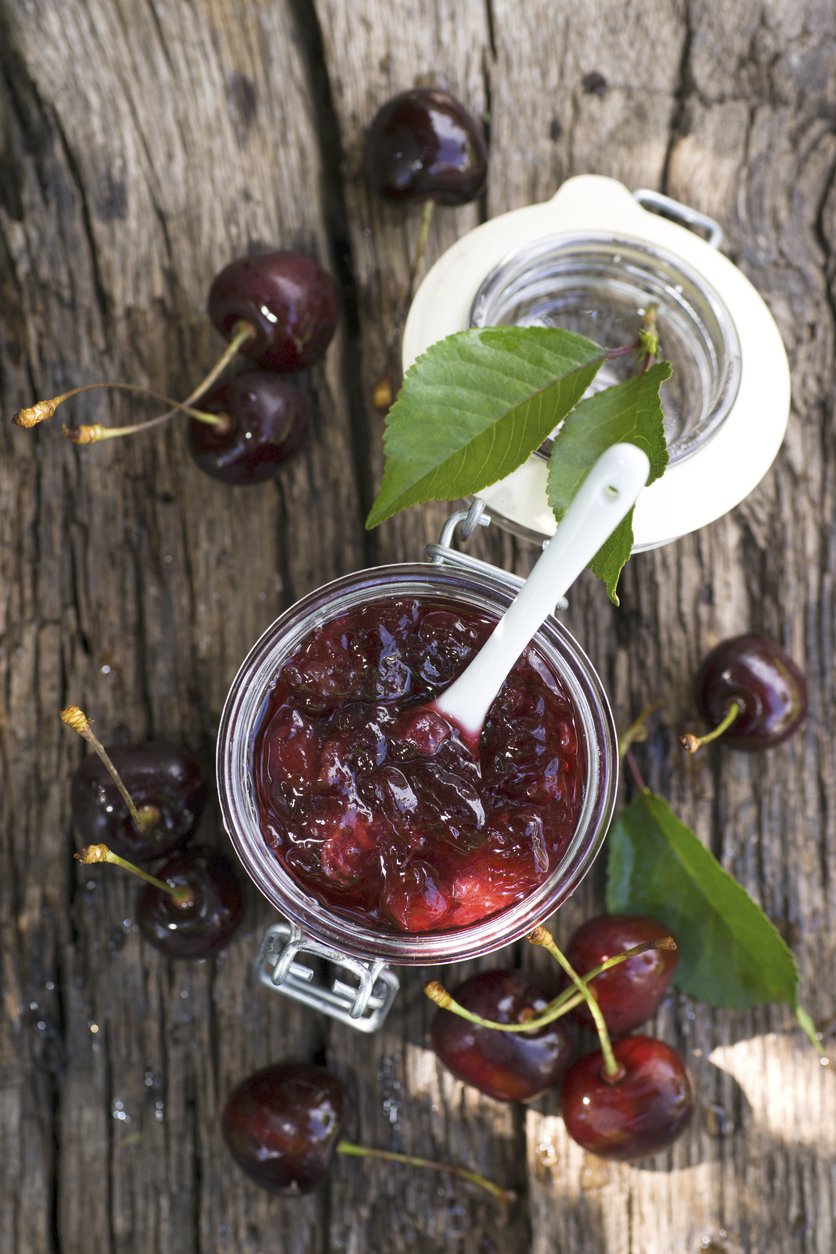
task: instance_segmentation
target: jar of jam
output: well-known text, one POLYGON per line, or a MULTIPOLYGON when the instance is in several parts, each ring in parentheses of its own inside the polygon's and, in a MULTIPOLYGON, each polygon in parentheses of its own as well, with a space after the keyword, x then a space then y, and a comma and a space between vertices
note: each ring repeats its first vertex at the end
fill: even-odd
MULTIPOLYGON (((414 297, 404 330, 403 363, 405 371, 433 342, 469 327, 512 325, 555 326, 580 333, 611 349, 634 341, 640 315, 655 302, 662 355, 671 361, 674 374, 662 393, 670 461, 664 476, 643 491, 633 512, 634 551, 646 550, 678 538, 719 518, 743 500, 767 472, 783 440, 790 410, 790 371, 780 333, 763 299, 743 273, 720 250, 724 233, 715 221, 664 195, 643 189, 633 193, 612 178, 586 174, 567 180, 550 201, 517 209, 480 225, 453 245, 429 271, 414 297)), ((552 534, 556 523, 545 498, 549 440, 521 468, 479 493, 497 524, 525 538, 540 541, 552 534)), ((592 386, 596 390, 615 384, 635 368, 628 356, 605 363, 592 386)))
POLYGON ((368 1032, 380 1025, 399 986, 392 965, 438 965, 478 957, 516 941, 549 916, 578 886, 601 846, 613 812, 618 778, 617 744, 610 708, 599 678, 577 642, 553 615, 544 623, 492 706, 479 745, 471 745, 440 717, 426 712, 433 695, 460 673, 519 590, 521 580, 450 546, 456 525, 472 530, 482 507, 452 517, 426 563, 392 565, 355 572, 313 591, 283 614, 252 648, 232 686, 222 716, 218 737, 217 782, 224 823, 238 855, 260 892, 285 919, 268 929, 256 964, 260 981, 368 1032), (310 960, 324 958, 329 980, 318 980, 310 960))

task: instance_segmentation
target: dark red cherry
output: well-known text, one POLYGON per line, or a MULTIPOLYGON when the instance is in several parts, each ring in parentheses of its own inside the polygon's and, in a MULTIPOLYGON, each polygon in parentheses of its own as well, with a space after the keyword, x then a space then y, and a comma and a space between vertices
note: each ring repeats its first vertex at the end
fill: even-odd
POLYGON ((400 203, 435 201, 439 204, 457 206, 473 201, 483 189, 487 173, 487 155, 480 129, 463 105, 447 92, 435 89, 419 88, 399 94, 383 105, 372 121, 365 139, 364 168, 369 184, 383 199, 400 203))
POLYGON ((682 1134, 693 1114, 695 1094, 692 1078, 679 1054, 664 1042, 645 1036, 632 1036, 613 1042, 613 1052, 624 1073, 621 1079, 611 1083, 605 1077, 602 1053, 597 1051, 577 1061, 566 1075, 561 1092, 561 1108, 567 1131, 577 1143, 590 1152, 603 1157, 623 1161, 632 1161, 665 1149, 682 1134))
POLYGON ((71 789, 71 811, 76 831, 86 844, 105 843, 123 857, 142 862, 162 858, 185 843, 197 827, 208 795, 207 783, 199 763, 184 746, 152 741, 136 745, 119 745, 107 751, 140 812, 148 807, 158 812, 158 822, 139 833, 110 775, 97 757, 88 755, 74 774, 71 789))
POLYGON ((337 289, 332 278, 313 257, 297 252, 276 251, 239 258, 225 267, 213 280, 208 297, 208 315, 222 335, 230 340, 236 323, 243 321, 255 327, 257 335, 243 345, 241 351, 263 368, 275 371, 293 371, 311 365, 323 354, 333 336, 339 317, 337 289))
POLYGON ((757 633, 746 633, 721 642, 705 657, 696 680, 696 696, 704 717, 714 727, 722 721, 734 701, 742 710, 721 738, 729 747, 750 752, 765 750, 782 742, 797 729, 807 713, 807 688, 803 672, 776 643, 757 633))
MULTIPOLYGON (((573 1048, 566 1027, 559 1020, 531 1033, 506 1033, 472 1024, 449 1011, 439 1009, 434 1017, 431 1027, 431 1041, 436 1054, 448 1069, 460 1079, 499 1101, 526 1101, 534 1098, 560 1083, 572 1059, 573 1048)), ((541 1013, 549 999, 523 972, 516 970, 495 970, 474 975, 453 992, 454 999, 467 1009, 483 1018, 502 1023, 521 1023, 522 1011, 541 1013)))
MULTIPOLYGON (((676 970, 678 951, 652 949, 633 957, 596 977, 589 986, 599 1002, 609 1032, 614 1035, 622 1035, 638 1027, 653 1015, 676 970)), ((670 935, 670 930, 656 920, 635 916, 612 915, 597 917, 587 921, 573 934, 566 951, 566 958, 579 974, 583 975, 609 958, 644 942, 661 939, 670 935)), ((585 1026, 594 1029, 592 1017, 585 1003, 572 1012, 574 1018, 585 1026)))
POLYGON ((307 1064, 281 1063, 260 1070, 243 1080, 228 1098, 222 1117, 224 1139, 236 1163, 259 1186, 277 1194, 296 1195, 307 1193, 316 1188, 325 1178, 337 1147, 347 1107, 347 1099, 342 1082, 323 1068, 307 1064))
POLYGON ((150 943, 172 958, 196 959, 211 955, 228 944, 244 915, 244 898, 241 884, 230 860, 210 848, 196 847, 173 858, 156 872, 157 878, 175 887, 188 887, 193 899, 186 905, 177 904, 171 895, 151 885, 144 888, 139 897, 137 919, 141 932, 150 943))
POLYGON ((201 469, 214 478, 236 485, 260 483, 273 477, 280 466, 300 448, 310 423, 310 407, 303 393, 289 381, 267 371, 250 371, 235 376, 212 389, 200 402, 201 408, 211 413, 224 414, 229 418, 229 427, 224 430, 190 418, 188 434, 190 452, 201 469))

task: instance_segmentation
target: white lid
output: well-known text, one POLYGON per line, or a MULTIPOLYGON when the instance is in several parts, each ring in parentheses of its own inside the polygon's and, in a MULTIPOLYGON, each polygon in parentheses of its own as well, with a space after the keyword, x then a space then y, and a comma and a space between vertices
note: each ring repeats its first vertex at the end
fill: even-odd
MULTIPOLYGON (((559 231, 605 231, 667 249, 712 285, 728 309, 740 342, 740 378, 736 401, 717 431, 689 456, 669 467, 662 478, 642 492, 635 509, 633 525, 636 551, 664 544, 714 521, 742 501, 766 474, 783 441, 790 409, 790 376, 786 353, 777 326, 761 296, 740 270, 711 244, 684 227, 642 208, 631 192, 614 179, 585 174, 568 180, 550 201, 518 209, 487 222, 464 236, 435 263, 424 279, 412 303, 403 334, 404 371, 434 342, 468 327, 472 302, 485 277, 514 249, 559 231)), ((491 511, 498 512, 522 529, 546 535, 554 533, 556 523, 546 500, 546 462, 531 458, 509 477, 479 492, 491 511)))

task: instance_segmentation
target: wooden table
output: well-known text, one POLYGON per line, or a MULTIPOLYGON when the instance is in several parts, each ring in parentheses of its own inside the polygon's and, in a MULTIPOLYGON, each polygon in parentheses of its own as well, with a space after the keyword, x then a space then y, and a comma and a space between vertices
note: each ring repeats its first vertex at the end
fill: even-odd
MULTIPOLYGON (((232 675, 252 641, 295 597, 362 564, 418 558, 446 515, 445 505, 410 511, 369 536, 361 524, 381 470, 381 421, 368 400, 404 284, 418 219, 373 202, 359 172, 363 129, 384 98, 419 81, 445 84, 487 120, 491 179, 483 203, 436 215, 429 260, 481 219, 550 195, 566 176, 588 170, 668 192, 723 222, 730 253, 766 297, 785 337, 793 369, 794 411, 776 467, 741 508, 702 532, 632 562, 617 612, 589 577, 574 591, 568 623, 598 665, 622 725, 655 695, 665 708, 640 760, 657 787, 764 906, 799 955, 803 999, 824 1031, 833 1030, 834 908, 834 443, 832 369, 836 323, 836 17, 829 0, 560 2, 357 0, 0 0, 0 302, 3 414, 83 380, 128 378, 182 396, 218 351, 203 306, 210 278, 246 249, 281 246, 313 251, 338 277, 344 306, 340 337, 308 380, 319 414, 306 451, 271 485, 229 489, 196 470, 177 421, 142 438, 77 451, 48 424, 32 434, 1 426, 2 659, 2 1034, 0 1038, 0 1247, 25 1254, 478 1251, 827 1254, 835 1248, 834 1086, 785 1010, 717 1014, 677 996, 666 1000, 655 1029, 687 1054, 701 1093, 701 1113, 674 1152, 628 1168, 587 1157, 565 1137, 555 1096, 526 1107, 502 1107, 451 1080, 428 1050, 421 971, 411 971, 386 1027, 370 1040, 256 987, 249 968, 270 910, 253 896, 244 932, 217 962, 173 965, 142 943, 133 920, 135 886, 117 873, 74 864, 68 784, 84 748, 56 718, 70 700, 86 706, 109 741, 164 736, 190 744, 210 770, 218 717, 232 675), (343 1161, 317 1196, 284 1202, 255 1189, 233 1168, 219 1137, 218 1113, 231 1086, 254 1067, 289 1056, 326 1061, 354 1090, 357 1135, 369 1143, 464 1161, 520 1189, 521 1202, 508 1216, 475 1192, 413 1171, 343 1161), (683 762, 674 735, 692 715, 688 680, 707 645, 749 626, 780 639, 809 674, 812 710, 804 732, 765 758, 712 751, 683 762)), ((554 922, 561 938, 601 904, 601 867, 554 922)), ((492 528, 477 551, 524 573, 533 554, 492 528)), ((93 394, 74 412, 113 424, 138 411, 127 400, 93 394)), ((502 959, 545 970, 549 959, 525 945, 502 959)), ((213 808, 200 834, 212 843, 225 840, 213 808)))

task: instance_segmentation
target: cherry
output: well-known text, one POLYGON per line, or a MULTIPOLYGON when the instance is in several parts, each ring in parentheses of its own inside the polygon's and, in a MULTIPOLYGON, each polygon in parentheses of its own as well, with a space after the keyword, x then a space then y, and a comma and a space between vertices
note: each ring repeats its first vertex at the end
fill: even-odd
POLYGON ((341 1082, 324 1068, 311 1065, 285 1063, 264 1068, 249 1076, 236 1087, 225 1105, 222 1121, 224 1139, 236 1163, 257 1184, 273 1193, 299 1195, 312 1191, 323 1181, 330 1167, 340 1136, 347 1106, 347 1095, 341 1082))
POLYGON ((398 203, 424 202, 429 199, 443 205, 460 206, 473 200, 483 189, 487 173, 487 156, 480 129, 463 105, 450 94, 439 89, 417 88, 397 95, 384 104, 375 116, 368 130, 365 141, 364 168, 370 187, 383 198, 398 203))
POLYGON ((91 744, 98 756, 86 758, 74 773, 71 789, 71 811, 75 828, 84 839, 97 843, 108 843, 118 853, 143 861, 151 861, 165 856, 186 842, 197 826, 207 799, 208 785, 199 763, 185 747, 159 741, 114 747, 109 755, 93 733, 89 720, 77 707, 67 707, 61 718, 91 744))
POLYGON ((298 252, 274 251, 236 259, 218 273, 211 284, 207 305, 210 318, 223 336, 229 340, 241 322, 255 328, 255 334, 242 344, 242 351, 263 368, 278 371, 293 371, 311 365, 322 355, 333 337, 339 317, 338 297, 334 281, 313 257, 298 252))
POLYGON ((195 959, 210 956, 227 945, 241 922, 244 911, 244 898, 240 881, 229 859, 210 848, 196 847, 172 858, 158 873, 162 887, 150 883, 139 896, 137 919, 141 932, 150 943, 171 958, 195 959), (183 891, 179 901, 165 886, 183 891))
POLYGON ((386 346, 384 368, 372 394, 375 408, 385 412, 392 403, 394 359, 399 332, 414 289, 428 241, 436 203, 448 206, 461 206, 475 199, 483 190, 487 174, 487 155, 480 128, 463 105, 450 94, 439 89, 415 88, 391 98, 379 110, 368 129, 364 147, 364 169, 370 187, 387 202, 401 204, 421 203, 423 212, 403 301, 392 325, 386 346))
POLYGON ((695 1094, 692 1078, 679 1054, 664 1042, 645 1036, 631 1036, 615 1042, 612 1047, 620 1071, 613 1077, 606 1074, 602 1052, 597 1051, 577 1061, 566 1074, 561 1091, 561 1105, 566 1128, 571 1137, 586 1150, 602 1157, 630 1162, 670 1146, 683 1132, 693 1114, 695 1094))
POLYGON ((229 860, 211 849, 197 847, 173 858, 162 868, 158 877, 116 854, 105 844, 90 844, 75 854, 75 859, 87 865, 106 862, 119 866, 146 882, 148 886, 138 900, 137 915, 140 928, 147 940, 172 958, 196 959, 205 957, 225 947, 237 928, 243 915, 244 901, 240 883, 229 860))
POLYGON ((235 376, 212 389, 200 402, 204 411, 224 415, 228 420, 226 427, 214 427, 194 418, 189 421, 188 436, 190 452, 200 468, 213 477, 232 484, 256 484, 273 477, 281 464, 288 460, 300 447, 310 422, 310 407, 303 393, 287 380, 264 371, 248 371, 235 376))
MULTIPOLYGON (((502 1033, 467 1021, 447 1010, 439 1009, 433 1019, 430 1031, 433 1050, 447 1068, 458 1078, 499 1101, 525 1101, 535 1098, 560 1083, 571 1061, 573 1048, 565 1025, 556 1021, 528 1034, 502 1033)), ((541 1013, 548 1003, 547 996, 520 970, 493 970, 478 974, 465 981, 453 994, 458 1003, 481 1017, 503 1023, 523 1023, 525 1013, 541 1013)))
POLYGON ((700 738, 688 733, 681 738, 682 746, 691 752, 721 736, 730 748, 748 752, 758 752, 777 746, 799 727, 807 712, 807 688, 803 673, 793 661, 776 643, 757 633, 746 633, 720 642, 705 658, 697 676, 695 688, 698 703, 706 720, 712 724, 713 731, 700 738))
MULTIPOLYGON (((622 1035, 639 1026, 653 1015, 676 970, 678 954, 674 948, 650 948, 597 976, 589 986, 597 1000, 608 1030, 615 1035, 622 1035)), ((592 918, 575 931, 567 947, 566 958, 581 977, 614 955, 646 942, 669 937, 669 930, 656 920, 635 916, 611 915, 592 918)), ((572 1012, 575 1019, 586 1027, 594 1028, 593 1018, 585 1004, 581 1004, 572 1012)))
POLYGON ((324 1068, 307 1064, 284 1062, 265 1067, 244 1079, 231 1094, 223 1111, 222 1126, 225 1142, 237 1165, 259 1186, 278 1195, 298 1196, 313 1191, 325 1178, 336 1153, 360 1157, 376 1157, 445 1172, 479 1185, 500 1200, 512 1201, 515 1195, 465 1168, 453 1167, 397 1152, 368 1149, 340 1139, 349 1104, 343 1083, 324 1068))

